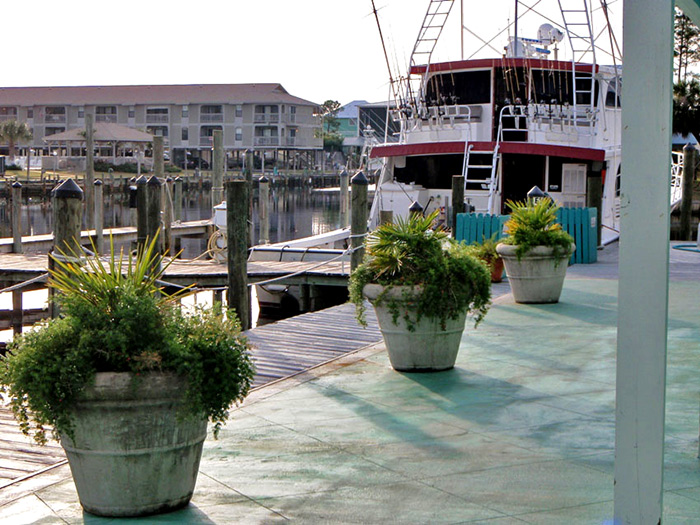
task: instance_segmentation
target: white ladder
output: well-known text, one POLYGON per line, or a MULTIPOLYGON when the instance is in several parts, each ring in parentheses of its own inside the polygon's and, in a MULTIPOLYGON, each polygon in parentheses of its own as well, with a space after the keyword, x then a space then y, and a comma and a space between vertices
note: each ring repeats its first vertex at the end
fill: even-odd
MULTIPOLYGON (((409 79, 411 69, 415 66, 420 65, 424 65, 429 68, 431 57, 454 3, 454 0, 431 0, 430 2, 415 44, 411 54, 409 66, 409 79)), ((419 86, 422 92, 425 86, 419 86)), ((423 77, 427 82, 427 74, 423 77)))
POLYGON ((497 142, 493 150, 488 150, 478 151, 474 150, 474 145, 467 141, 465 144, 465 150, 463 166, 464 188, 465 198, 471 191, 489 189, 487 210, 476 210, 479 211, 484 211, 489 214, 494 214, 494 200, 497 189, 497 169, 499 157, 499 142, 497 142))
POLYGON ((584 122, 592 132, 594 125, 596 118, 595 81, 596 58, 593 31, 587 0, 558 0, 564 24, 572 51, 573 99, 574 123, 577 127, 584 122), (592 66, 592 72, 583 71, 576 65, 588 61, 592 66))

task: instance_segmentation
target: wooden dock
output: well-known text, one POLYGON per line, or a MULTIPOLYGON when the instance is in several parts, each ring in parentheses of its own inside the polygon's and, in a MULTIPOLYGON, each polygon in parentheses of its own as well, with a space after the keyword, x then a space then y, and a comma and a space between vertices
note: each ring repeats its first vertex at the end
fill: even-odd
MULTIPOLYGON (((368 328, 359 327, 355 318, 354 305, 348 303, 320 311, 306 314, 249 330, 246 334, 253 345, 252 354, 257 370, 253 388, 257 389, 271 383, 323 364, 380 341, 381 337, 373 311, 367 311, 368 328)), ((36 475, 65 463, 66 459, 60 446, 53 442, 42 448, 21 433, 8 408, 0 405, 0 486, 0 490, 8 489, 36 475)), ((1 502, 4 494, 0 494, 1 502)))

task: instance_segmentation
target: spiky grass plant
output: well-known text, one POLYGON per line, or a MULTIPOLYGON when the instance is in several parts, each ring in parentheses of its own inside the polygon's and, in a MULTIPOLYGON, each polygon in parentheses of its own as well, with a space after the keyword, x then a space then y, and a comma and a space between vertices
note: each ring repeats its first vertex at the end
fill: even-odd
POLYGON ((175 304, 185 291, 167 295, 158 283, 168 265, 161 266, 162 258, 155 250, 155 239, 134 256, 115 255, 113 243, 110 257, 104 262, 74 251, 54 258, 56 268, 50 272, 49 286, 57 292, 56 300, 61 310, 61 317, 41 324, 12 342, 7 355, 0 364, 0 390, 9 400, 11 408, 24 434, 33 433, 36 442, 45 443, 47 428, 52 426, 55 439, 61 431, 72 435, 70 407, 99 372, 130 372, 135 379, 144 378, 149 371, 173 371, 187 377, 188 387, 185 397, 190 414, 207 415, 215 424, 215 432, 226 419, 228 409, 232 403, 240 401, 247 395, 254 373, 247 342, 232 311, 223 316, 215 310, 200 310, 189 316, 182 314, 175 304))
MULTIPOLYGON (((439 318, 443 327, 447 319, 456 319, 463 311, 469 311, 477 324, 483 319, 490 305, 490 275, 484 264, 469 254, 466 246, 457 243, 440 227, 433 229, 438 211, 426 217, 414 214, 407 219, 399 218, 392 224, 384 224, 368 235, 365 244, 366 250, 365 259, 351 275, 349 289, 351 301, 356 305, 358 320, 364 324, 364 304, 362 290, 367 283, 381 284, 388 290, 396 286, 414 287, 419 293, 410 295, 413 313, 406 321, 410 330, 423 316, 439 318)), ((398 319, 398 303, 385 295, 376 301, 385 301, 398 319)))
POLYGON ((508 235, 500 242, 517 246, 516 255, 519 259, 537 246, 545 246, 553 248, 556 258, 563 258, 569 255, 574 240, 557 222, 557 211, 559 207, 555 202, 548 198, 534 200, 529 198, 525 201, 507 201, 506 205, 511 209, 511 216, 505 224, 505 230, 508 235))

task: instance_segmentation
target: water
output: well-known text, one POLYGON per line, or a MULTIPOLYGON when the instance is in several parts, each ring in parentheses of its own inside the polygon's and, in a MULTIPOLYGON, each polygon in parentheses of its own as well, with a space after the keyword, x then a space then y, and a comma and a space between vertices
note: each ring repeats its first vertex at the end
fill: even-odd
MULTIPOLYGON (((280 188, 270 188, 269 214, 270 218, 270 242, 281 242, 327 232, 340 227, 340 213, 339 192, 328 191, 317 192, 307 188, 280 188)), ((49 200, 25 199, 22 212, 22 236, 45 234, 53 232, 53 216, 49 200)), ((210 189, 195 188, 184 192, 182 207, 182 221, 210 219, 213 215, 210 189)), ((105 228, 135 225, 135 213, 129 206, 129 195, 125 192, 105 196, 105 228)), ((182 238, 183 258, 194 258, 206 252, 207 239, 192 239, 182 238)), ((0 237, 12 237, 10 204, 3 198, 0 202, 0 237)), ((24 309, 45 307, 48 293, 43 289, 23 294, 24 309)), ((256 189, 253 196, 253 235, 255 244, 259 242, 258 197, 256 189)), ((12 310, 11 293, 2 293, 0 297, 0 310, 12 310)), ((189 299, 194 304, 207 304, 211 302, 211 293, 206 292, 189 299)), ((12 339, 12 330, 0 331, 0 342, 6 342, 12 339)))

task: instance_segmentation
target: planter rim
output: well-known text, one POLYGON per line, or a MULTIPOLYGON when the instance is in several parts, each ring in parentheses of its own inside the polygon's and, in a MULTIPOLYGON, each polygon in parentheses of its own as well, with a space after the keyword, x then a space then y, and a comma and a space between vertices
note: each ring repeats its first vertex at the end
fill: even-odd
MULTIPOLYGON (((516 252, 520 245, 514 245, 502 243, 499 243, 496 248, 497 252, 503 257, 517 257, 516 252)), ((553 256, 554 248, 548 246, 540 245, 534 247, 522 257, 539 256, 553 256)), ((561 258, 567 258, 574 252, 576 247, 574 243, 571 243, 570 249, 565 254, 561 255, 561 258)))
POLYGON ((138 376, 131 372, 96 372, 94 382, 87 386, 76 399, 76 403, 83 401, 92 401, 118 398, 124 400, 135 400, 150 397, 169 399, 181 397, 187 385, 187 378, 172 371, 156 371, 141 372, 138 376))
POLYGON ((406 293, 409 299, 418 296, 422 291, 422 286, 416 285, 412 286, 402 285, 396 285, 386 286, 374 283, 368 283, 363 288, 363 295, 371 302, 375 301, 383 292, 385 298, 399 300, 406 299, 406 293))

